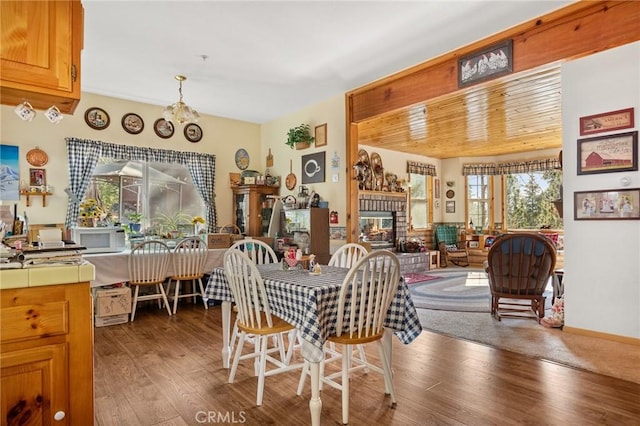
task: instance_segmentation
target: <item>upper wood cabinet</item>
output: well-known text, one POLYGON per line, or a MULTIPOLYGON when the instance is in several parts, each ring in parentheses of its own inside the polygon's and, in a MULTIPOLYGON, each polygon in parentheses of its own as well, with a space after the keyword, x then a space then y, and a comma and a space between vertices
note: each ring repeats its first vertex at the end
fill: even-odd
POLYGON ((83 45, 83 7, 80 0, 54 1, 3 1, 0 4, 2 35, 0 46, 0 95, 2 104, 15 105, 27 100, 35 109, 46 109, 53 105, 57 106, 62 113, 72 114, 80 101, 81 90, 80 81, 80 62, 83 45))

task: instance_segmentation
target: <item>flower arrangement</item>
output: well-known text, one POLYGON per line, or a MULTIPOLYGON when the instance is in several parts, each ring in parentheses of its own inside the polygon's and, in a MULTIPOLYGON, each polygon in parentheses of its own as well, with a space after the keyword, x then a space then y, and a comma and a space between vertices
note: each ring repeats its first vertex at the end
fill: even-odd
POLYGON ((100 219, 107 216, 102 208, 98 204, 97 199, 90 198, 81 203, 80 208, 79 216, 82 218, 93 218, 100 219))
POLYGON ((205 226, 204 228, 205 222, 206 222, 204 218, 200 216, 194 216, 191 221, 191 222, 194 227, 194 234, 197 235, 204 232, 205 226))
POLYGON ((200 216, 194 216, 191 221, 192 225, 201 224, 205 224, 205 219, 200 216))

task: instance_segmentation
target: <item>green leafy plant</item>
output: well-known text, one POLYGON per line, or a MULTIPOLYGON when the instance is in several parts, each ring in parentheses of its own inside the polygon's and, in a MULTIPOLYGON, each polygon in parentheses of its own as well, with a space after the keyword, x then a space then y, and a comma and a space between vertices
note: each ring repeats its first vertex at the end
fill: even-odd
POLYGON ((303 124, 292 128, 287 132, 287 139, 286 143, 292 150, 299 143, 303 143, 307 142, 309 143, 313 143, 315 139, 311 134, 311 130, 309 124, 303 124))
POLYGON ((192 216, 182 211, 178 211, 173 213, 159 213, 154 219, 154 226, 158 226, 157 227, 161 235, 167 234, 171 231, 177 231, 179 225, 184 225, 191 224, 192 216))
POLYGON ((143 217, 142 213, 134 212, 133 213, 129 213, 127 216, 128 220, 132 223, 140 223, 143 217))

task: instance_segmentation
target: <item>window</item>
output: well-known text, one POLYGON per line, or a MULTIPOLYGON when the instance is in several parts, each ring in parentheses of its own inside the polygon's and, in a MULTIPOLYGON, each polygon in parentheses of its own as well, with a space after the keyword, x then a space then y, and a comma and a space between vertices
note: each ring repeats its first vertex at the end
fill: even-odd
POLYGON ((493 226, 490 222, 489 213, 490 201, 492 198, 492 180, 490 176, 486 175, 472 175, 467 177, 468 199, 468 212, 469 226, 482 226, 483 230, 493 226))
POLYGON ((422 174, 416 174, 410 173, 410 225, 411 229, 424 229, 428 227, 428 205, 427 176, 422 174))
POLYGON ((541 172, 532 172, 505 175, 506 195, 506 209, 507 215, 506 219, 507 229, 539 229, 543 227, 558 229, 563 227, 563 222, 554 206, 552 201, 560 198, 561 173, 557 170, 549 170, 541 172))
POLYGON ((127 223, 127 215, 135 212, 144 216, 143 225, 148 228, 151 224, 159 234, 174 230, 184 231, 195 215, 202 216, 210 233, 217 225, 215 194, 215 156, 210 154, 131 146, 74 138, 66 138, 69 163, 69 187, 64 191, 70 194, 65 225, 68 229, 76 226, 82 199, 93 198, 113 215, 113 220, 127 223))
POLYGON ((169 163, 149 163, 144 161, 122 160, 101 157, 92 176, 85 198, 95 198, 100 203, 112 222, 131 223, 131 214, 137 213, 142 215, 143 228, 151 228, 161 234, 178 229, 181 225, 188 226, 194 216, 205 216, 204 205, 194 186, 188 168, 182 165, 169 163))

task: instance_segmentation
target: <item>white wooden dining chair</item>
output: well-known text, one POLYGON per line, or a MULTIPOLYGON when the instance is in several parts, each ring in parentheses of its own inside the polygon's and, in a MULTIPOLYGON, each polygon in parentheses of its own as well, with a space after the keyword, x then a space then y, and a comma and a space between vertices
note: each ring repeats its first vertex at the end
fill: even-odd
POLYGON ((258 406, 262 405, 265 377, 302 368, 303 364, 286 364, 270 354, 279 348, 268 349, 268 338, 273 336, 280 340, 280 345, 283 346, 282 335, 295 327, 272 314, 264 283, 255 263, 243 252, 239 250, 228 250, 224 257, 224 271, 237 307, 239 338, 229 377, 229 383, 233 383, 240 360, 256 358, 259 366, 256 402, 258 406), (254 336, 256 349, 246 354, 243 354, 244 343, 248 335, 254 336), (267 370, 267 363, 272 363, 275 367, 267 370))
MULTIPOLYGON (((273 248, 263 241, 248 237, 237 241, 230 246, 230 250, 234 249, 245 252, 254 264, 278 263, 277 256, 273 248)), ((280 340, 274 339, 273 344, 279 348, 282 360, 289 360, 292 356, 294 348, 290 344, 290 350, 286 350, 284 346, 280 344, 280 340)), ((230 342, 230 350, 232 354, 236 345, 238 337, 238 321, 236 318, 231 335, 230 342)), ((294 339, 297 332, 294 328, 291 334, 289 340, 294 339)), ((258 366, 256 363, 256 375, 258 371, 258 366)), ((235 305, 233 310, 237 312, 235 305)), ((250 336, 248 340, 253 340, 250 336)))
POLYGON ((129 285, 134 288, 132 306, 131 321, 134 321, 138 301, 153 300, 158 300, 160 307, 164 306, 171 317, 172 313, 165 292, 163 284, 167 277, 168 268, 171 257, 171 250, 165 243, 155 240, 143 242, 135 246, 131 251, 128 259, 129 281, 129 285), (141 287, 155 289, 155 293, 139 295, 139 291, 141 287))
POLYGON ((348 243, 341 246, 331 257, 328 264, 329 266, 333 266, 346 268, 350 268, 357 263, 357 261, 368 253, 367 249, 362 245, 355 243, 348 243))
POLYGON ((203 239, 197 236, 185 238, 177 244, 172 253, 173 274, 168 278, 167 291, 168 296, 173 302, 173 314, 176 314, 179 299, 192 297, 195 304, 198 296, 202 298, 205 309, 208 309, 204 294, 204 288, 202 280, 205 273, 205 267, 208 253, 206 244, 203 239), (183 282, 191 282, 191 287, 189 292, 181 291, 183 282), (172 282, 175 287, 172 295, 171 291, 172 282))
POLYGON ((248 238, 237 241, 230 246, 230 249, 236 249, 246 253, 255 264, 259 264, 274 263, 278 262, 277 255, 271 246, 260 240, 248 238))
MULTIPOLYGON (((355 243, 348 243, 341 246, 330 258, 328 265, 345 268, 351 268, 363 257, 368 254, 368 250, 362 245, 355 243)), ((358 368, 352 368, 351 372, 361 368, 368 372, 366 356, 363 345, 357 345, 358 357, 351 360, 359 364, 358 368)), ((342 354, 336 350, 336 346, 334 342, 328 342, 325 352, 329 357, 325 362, 334 362, 341 358, 342 354)), ((321 366, 321 374, 324 374, 324 362, 321 366)))
MULTIPOLYGON (((342 391, 342 422, 347 425, 349 410, 349 372, 351 368, 351 346, 360 344, 377 343, 382 367, 377 366, 369 363, 368 367, 384 376, 385 391, 390 393, 392 405, 396 405, 396 396, 392 381, 391 367, 382 342, 385 322, 389 308, 396 294, 400 277, 400 265, 396 255, 386 250, 376 250, 361 258, 351 269, 343 281, 338 303, 338 313, 335 334, 328 336, 328 341, 343 345, 342 367, 340 372, 320 377, 321 382, 342 391)), ((301 395, 310 364, 306 361, 300 380, 297 393, 301 395)))

